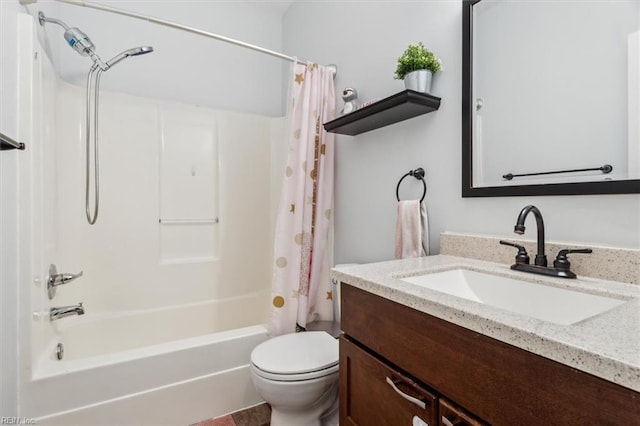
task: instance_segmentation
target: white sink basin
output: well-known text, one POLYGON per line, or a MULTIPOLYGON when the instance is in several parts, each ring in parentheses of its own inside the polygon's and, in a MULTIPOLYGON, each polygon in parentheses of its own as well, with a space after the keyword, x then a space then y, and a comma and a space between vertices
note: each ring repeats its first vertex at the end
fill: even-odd
POLYGON ((622 300, 569 290, 465 269, 455 269, 446 271, 402 278, 400 280, 458 297, 488 305, 542 320, 565 325, 573 324, 626 303, 626 300, 622 300))

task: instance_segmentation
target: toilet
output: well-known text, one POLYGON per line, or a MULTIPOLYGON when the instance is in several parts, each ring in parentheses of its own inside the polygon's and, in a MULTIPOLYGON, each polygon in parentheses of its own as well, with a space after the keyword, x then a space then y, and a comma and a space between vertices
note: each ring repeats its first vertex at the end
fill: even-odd
POLYGON ((337 425, 338 389, 338 340, 325 331, 308 331, 278 336, 264 342, 255 347, 251 354, 251 372, 252 380, 257 391, 272 408, 271 426, 314 426, 337 425))

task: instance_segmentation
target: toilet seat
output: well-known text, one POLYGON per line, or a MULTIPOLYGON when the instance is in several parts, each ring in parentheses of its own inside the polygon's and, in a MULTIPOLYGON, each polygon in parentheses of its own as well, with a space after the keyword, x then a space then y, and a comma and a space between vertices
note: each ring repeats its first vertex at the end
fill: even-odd
POLYGON ((269 380, 287 382, 291 382, 306 381, 321 378, 338 372, 339 368, 337 363, 333 366, 326 369, 306 373, 290 374, 284 374, 272 373, 261 370, 253 363, 251 365, 255 375, 269 380))
POLYGON ((338 341, 326 332, 322 331, 311 331, 278 336, 259 344, 251 353, 251 364, 255 374, 266 379, 278 381, 302 381, 315 379, 338 372, 338 341))

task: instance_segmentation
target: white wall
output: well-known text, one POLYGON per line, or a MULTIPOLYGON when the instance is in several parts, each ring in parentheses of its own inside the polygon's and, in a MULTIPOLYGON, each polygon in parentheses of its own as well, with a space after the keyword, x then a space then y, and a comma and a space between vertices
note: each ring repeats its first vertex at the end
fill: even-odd
MULTIPOLYGON (((85 32, 96 46, 96 53, 105 61, 123 51, 136 46, 150 45, 156 49, 154 53, 128 59, 114 67, 103 75, 102 85, 106 89, 159 99, 171 100, 220 109, 254 113, 270 116, 280 116, 283 91, 281 75, 283 60, 215 40, 123 16, 86 8, 40 0, 28 9, 35 17, 39 10, 85 32)), ((197 28, 277 51, 282 49, 281 5, 268 2, 230 1, 172 1, 152 0, 124 1, 100 1, 100 3, 197 28)), ((63 27, 53 24, 48 24, 44 27, 47 34, 47 48, 53 53, 54 63, 64 80, 79 85, 84 85, 91 60, 81 56, 65 44, 63 27)))
MULTIPOLYGON (((18 297, 17 293, 18 267, 18 171, 20 157, 23 152, 11 151, 2 151, 0 155, 0 412, 2 416, 14 416, 18 414, 18 399, 17 395, 18 379, 17 354, 18 328, 16 319, 18 315, 18 297)), ((18 96, 18 70, 17 63, 18 55, 16 37, 18 14, 21 8, 17 2, 0 1, 0 132, 19 140, 17 116, 18 96)))
MULTIPOLYGON (((622 195, 538 197, 514 197, 475 199, 461 199, 461 35, 462 3, 457 0, 446 1, 394 2, 349 2, 323 1, 294 3, 284 17, 285 51, 323 63, 337 63, 339 68, 336 84, 338 89, 351 86, 358 90, 361 101, 385 97, 404 89, 401 81, 392 80, 397 58, 409 43, 423 42, 443 59, 444 70, 434 78, 433 94, 442 97, 441 108, 436 112, 354 137, 339 136, 337 140, 335 263, 379 261, 393 258, 396 209, 395 187, 400 177, 410 169, 424 166, 428 187, 427 204, 430 217, 431 253, 438 253, 439 234, 445 230, 510 236, 518 213, 523 206, 531 203, 537 205, 544 215, 548 239, 636 248, 640 247, 640 195, 622 195)), ((531 228, 526 236, 536 238, 531 228)), ((414 182, 416 192, 421 188, 414 182)))
POLYGON ((2 416, 19 415, 24 399, 19 392, 29 380, 32 362, 32 345, 42 341, 45 328, 38 326, 36 317, 31 315, 41 306, 43 277, 46 272, 41 266, 43 257, 52 248, 43 241, 43 229, 49 221, 51 208, 52 162, 44 163, 45 155, 52 155, 51 146, 55 115, 44 111, 53 111, 53 88, 52 69, 34 43, 36 33, 31 16, 22 12, 16 1, 13 7, 8 7, 10 2, 1 2, 0 6, 1 16, 1 33, 2 71, 0 75, 2 106, 0 110, 0 123, 3 132, 26 144, 26 151, 3 151, 1 155, 0 216, 1 271, 0 290, 1 315, 0 354, 1 360, 0 379, 2 416), (36 289, 36 297, 30 297, 32 289, 36 289), (37 181, 41 185, 31 185, 37 181))

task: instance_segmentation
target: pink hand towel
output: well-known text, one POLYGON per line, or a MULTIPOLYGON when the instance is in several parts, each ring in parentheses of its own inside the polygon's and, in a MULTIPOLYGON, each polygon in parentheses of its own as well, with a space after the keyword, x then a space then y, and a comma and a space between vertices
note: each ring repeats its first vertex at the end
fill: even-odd
POLYGON ((396 236, 395 255, 396 259, 419 257, 428 255, 428 221, 425 206, 418 200, 407 200, 398 202, 396 230, 396 236))

